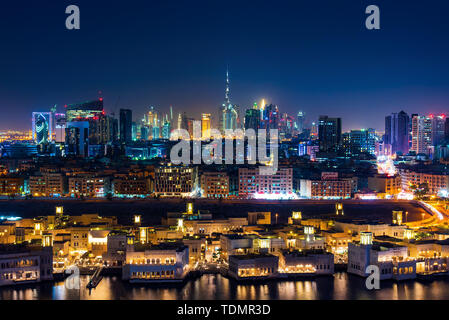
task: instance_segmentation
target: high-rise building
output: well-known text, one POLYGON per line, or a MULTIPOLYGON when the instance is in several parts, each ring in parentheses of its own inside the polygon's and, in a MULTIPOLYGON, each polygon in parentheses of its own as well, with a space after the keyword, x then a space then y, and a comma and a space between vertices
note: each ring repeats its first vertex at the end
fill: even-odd
POLYGON ((202 139, 208 140, 211 136, 211 116, 212 115, 203 113, 202 116, 201 121, 202 139))
POLYGON ((318 136, 319 142, 320 152, 330 152, 334 153, 338 152, 340 146, 342 141, 342 131, 341 118, 330 118, 327 116, 320 116, 318 124, 318 136))
POLYGON ((90 101, 78 104, 74 104, 66 106, 66 112, 67 122, 77 121, 98 117, 102 114, 104 114, 104 110, 103 99, 101 98, 98 100, 90 101))
POLYGON ((66 115, 61 113, 56 113, 55 116, 55 142, 58 143, 65 143, 65 131, 67 126, 67 122, 66 115))
POLYGON ((53 123, 53 117, 51 112, 32 112, 32 130, 33 140, 38 144, 44 144, 52 141, 53 131, 52 133, 53 123))
POLYGON ((410 118, 406 112, 402 111, 398 113, 393 113, 385 118, 385 136, 384 143, 391 145, 392 152, 395 153, 399 152, 403 154, 407 154, 409 150, 410 130, 411 127, 410 122, 410 118))
POLYGON ((420 116, 416 114, 412 114, 412 146, 411 150, 417 154, 423 153, 424 154, 430 154, 430 149, 432 145, 432 118, 424 116, 420 116))
POLYGON ((88 156, 89 144, 89 121, 75 121, 71 122, 68 122, 67 125, 65 139, 66 137, 66 155, 72 155, 86 157, 88 156))
POLYGON ((232 104, 230 100, 230 86, 229 73, 227 70, 226 78, 225 100, 220 109, 219 116, 220 127, 220 131, 224 134, 226 130, 236 130, 239 126, 239 111, 238 106, 232 104))
POLYGON ((359 155, 363 153, 375 154, 376 144, 375 130, 370 128, 368 129, 352 130, 348 133, 343 135, 343 144, 345 148, 345 155, 359 155))
POLYGON ((305 114, 303 111, 299 111, 297 116, 296 127, 299 134, 302 134, 304 130, 305 114))
POLYGON ((261 118, 261 112, 258 108, 256 103, 254 103, 253 107, 249 109, 246 110, 244 126, 245 130, 252 129, 256 131, 260 128, 261 118))
POLYGON ((130 143, 132 140, 132 110, 126 109, 120 109, 120 142, 123 143, 130 143))
POLYGON ((433 115, 428 116, 431 118, 432 122, 432 146, 437 146, 444 142, 443 141, 445 136, 445 124, 446 118, 444 114, 437 116, 433 115))

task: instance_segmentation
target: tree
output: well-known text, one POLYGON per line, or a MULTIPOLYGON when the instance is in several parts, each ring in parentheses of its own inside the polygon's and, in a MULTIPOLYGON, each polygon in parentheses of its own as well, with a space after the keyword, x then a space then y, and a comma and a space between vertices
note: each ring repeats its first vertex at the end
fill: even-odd
POLYGON ((428 183, 424 182, 426 183, 420 183, 417 185, 411 185, 410 188, 413 192, 416 198, 419 200, 423 199, 429 192, 429 188, 428 183))

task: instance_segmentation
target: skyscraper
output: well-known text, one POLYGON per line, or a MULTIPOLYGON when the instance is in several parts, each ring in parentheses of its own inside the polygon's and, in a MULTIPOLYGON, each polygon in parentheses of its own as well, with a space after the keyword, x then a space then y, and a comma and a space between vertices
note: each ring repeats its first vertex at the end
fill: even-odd
POLYGON ((319 146, 320 152, 328 152, 337 153, 340 147, 342 139, 342 131, 341 118, 330 118, 327 116, 320 116, 318 123, 318 132, 319 146))
POLYGON ((403 111, 397 113, 393 113, 385 118, 385 136, 384 143, 391 145, 392 150, 393 154, 399 152, 403 154, 407 154, 409 150, 410 130, 410 119, 407 113, 403 111))
POLYGON ((299 111, 297 117, 296 126, 298 133, 299 134, 303 133, 304 130, 305 114, 303 111, 299 111))
POLYGON ((201 121, 202 135, 202 139, 206 139, 206 140, 210 139, 211 135, 211 116, 212 115, 203 113, 202 116, 201 121))
POLYGON ((33 140, 38 144, 44 144, 52 141, 52 137, 53 133, 52 131, 53 125, 53 117, 51 112, 32 112, 32 130, 33 140))
POLYGON ((437 146, 444 142, 443 141, 445 136, 445 122, 446 118, 445 115, 437 115, 439 116, 430 115, 429 117, 431 118, 432 122, 432 146, 437 146))
POLYGON ((72 121, 89 119, 95 117, 97 117, 104 113, 104 107, 102 97, 98 100, 90 101, 78 104, 74 104, 66 106, 66 112, 67 122, 72 122, 72 121))
POLYGON ((225 100, 220 109, 219 116, 220 127, 220 131, 224 134, 226 130, 234 130, 238 128, 239 124, 239 111, 237 106, 232 104, 230 100, 230 86, 229 73, 227 70, 226 78, 225 100))
POLYGON ((375 154, 375 141, 376 143, 375 134, 375 130, 370 128, 369 129, 351 130, 348 134, 344 134, 344 139, 343 139, 345 147, 345 151, 346 155, 361 155, 359 154, 364 153, 375 154))
POLYGON ((126 109, 120 109, 120 142, 123 143, 130 143, 132 140, 132 110, 126 109))
POLYGON ((428 155, 431 151, 429 150, 432 145, 432 118, 424 116, 420 116, 416 114, 412 114, 412 146, 411 150, 417 154, 423 153, 428 155))
POLYGON ((261 112, 258 108, 257 103, 254 103, 253 107, 249 109, 246 110, 244 126, 245 130, 252 129, 257 131, 260 127, 261 117, 261 112))

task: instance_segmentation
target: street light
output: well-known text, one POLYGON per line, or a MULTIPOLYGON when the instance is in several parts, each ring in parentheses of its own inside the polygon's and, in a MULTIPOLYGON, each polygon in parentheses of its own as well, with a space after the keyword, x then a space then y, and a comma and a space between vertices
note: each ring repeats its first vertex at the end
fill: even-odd
POLYGON ((278 216, 279 216, 277 212, 275 216, 276 220, 276 224, 278 224, 278 216))

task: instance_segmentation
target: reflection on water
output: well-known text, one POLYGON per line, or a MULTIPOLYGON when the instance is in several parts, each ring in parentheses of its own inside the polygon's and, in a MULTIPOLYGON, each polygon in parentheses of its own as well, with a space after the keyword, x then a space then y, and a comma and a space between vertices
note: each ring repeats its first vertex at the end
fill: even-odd
POLYGON ((200 278, 179 286, 161 287, 138 285, 131 285, 123 281, 118 277, 105 277, 96 289, 89 292, 85 287, 89 279, 86 275, 81 277, 81 290, 67 290, 63 282, 48 283, 27 287, 12 287, 0 289, 0 300, 114 300, 126 299, 139 300, 272 300, 280 299, 285 300, 362 300, 373 299, 386 300, 392 299, 396 300, 449 299, 449 280, 438 280, 426 283, 415 281, 397 283, 393 282, 381 282, 381 290, 368 291, 365 287, 365 280, 345 273, 338 273, 331 277, 325 277, 308 280, 278 282, 274 281, 258 284, 239 284, 220 275, 205 275, 200 278))

